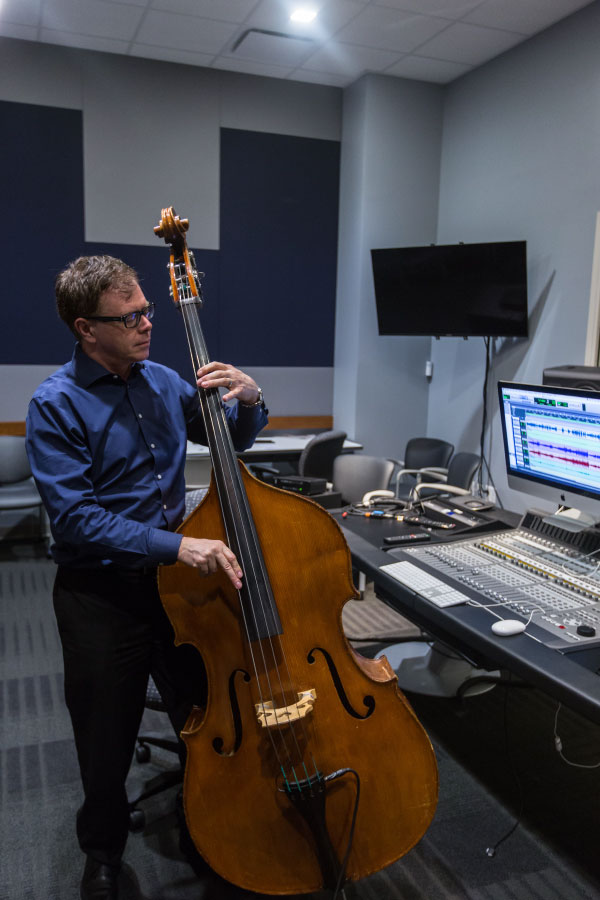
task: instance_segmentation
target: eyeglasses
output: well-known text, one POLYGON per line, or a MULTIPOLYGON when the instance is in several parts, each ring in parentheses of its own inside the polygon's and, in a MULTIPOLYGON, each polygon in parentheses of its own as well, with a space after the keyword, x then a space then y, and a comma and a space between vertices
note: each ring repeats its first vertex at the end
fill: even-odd
POLYGON ((91 320, 109 322, 122 322, 125 328, 134 328, 138 326, 142 316, 151 321, 154 315, 155 307, 155 303, 150 303, 145 308, 119 316, 87 316, 86 319, 91 320))

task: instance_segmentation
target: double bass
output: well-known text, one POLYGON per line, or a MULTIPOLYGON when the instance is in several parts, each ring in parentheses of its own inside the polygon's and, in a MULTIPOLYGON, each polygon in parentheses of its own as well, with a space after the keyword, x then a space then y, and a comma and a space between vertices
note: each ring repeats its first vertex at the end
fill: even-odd
MULTIPOLYGON (((211 482, 204 500, 179 528, 185 536, 221 539, 234 551, 245 576, 239 592, 222 571, 202 578, 196 570, 179 563, 159 570, 159 589, 164 607, 174 627, 176 643, 191 643, 202 656, 209 684, 205 708, 193 707, 182 735, 188 750, 184 781, 184 809, 191 837, 206 862, 224 878, 247 890, 278 895, 307 893, 324 888, 337 898, 345 882, 362 878, 391 864, 413 848, 431 823, 437 800, 437 767, 431 743, 405 697, 387 660, 363 658, 350 646, 342 631, 342 609, 346 601, 356 597, 349 550, 340 527, 328 512, 310 500, 256 480, 235 455, 218 388, 198 391, 212 460, 211 482)), ((170 246, 169 268, 172 298, 182 314, 194 373, 209 360, 199 316, 202 299, 200 277, 185 238, 189 223, 167 207, 154 231, 170 246)))

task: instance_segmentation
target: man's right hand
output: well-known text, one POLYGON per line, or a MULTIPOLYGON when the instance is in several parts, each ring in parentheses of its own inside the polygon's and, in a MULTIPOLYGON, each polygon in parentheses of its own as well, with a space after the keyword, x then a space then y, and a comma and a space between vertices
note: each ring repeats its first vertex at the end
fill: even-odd
POLYGON ((198 539, 183 536, 179 550, 177 560, 185 564, 198 569, 204 576, 216 573, 220 566, 227 575, 236 589, 240 589, 243 572, 233 552, 221 540, 198 539))

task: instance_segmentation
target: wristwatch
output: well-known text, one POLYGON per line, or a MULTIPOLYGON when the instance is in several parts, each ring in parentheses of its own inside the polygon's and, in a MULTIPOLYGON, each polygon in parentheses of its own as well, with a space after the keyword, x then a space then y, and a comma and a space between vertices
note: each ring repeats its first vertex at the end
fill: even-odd
POLYGON ((258 399, 253 403, 244 403, 240 401, 242 406, 249 408, 253 408, 257 406, 261 406, 265 410, 265 404, 263 394, 263 392, 261 388, 257 386, 258 394, 258 399))

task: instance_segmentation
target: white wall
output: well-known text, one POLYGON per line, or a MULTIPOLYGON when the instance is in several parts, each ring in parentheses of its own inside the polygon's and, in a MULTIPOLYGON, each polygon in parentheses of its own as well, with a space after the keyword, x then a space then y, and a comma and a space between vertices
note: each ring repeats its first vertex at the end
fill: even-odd
MULTIPOLYGON (((527 239, 530 340, 495 342, 489 402, 493 420, 491 463, 493 476, 505 505, 524 510, 529 504, 528 498, 507 490, 495 385, 499 378, 540 383, 546 366, 584 363, 595 222, 600 203, 600 4, 594 4, 448 87, 445 99, 438 238, 438 243, 527 239)), ((429 404, 428 431, 444 433, 458 448, 478 449, 485 358, 482 340, 443 339, 433 343, 432 354, 435 366, 429 404)))
POLYGON ((436 237, 442 122, 442 89, 418 82, 371 75, 367 76, 345 92, 342 147, 340 227, 336 313, 336 341, 334 395, 334 422, 362 443, 369 454, 402 457, 407 439, 426 434, 429 386, 424 373, 430 346, 429 338, 378 337, 370 249, 431 243, 436 237))

